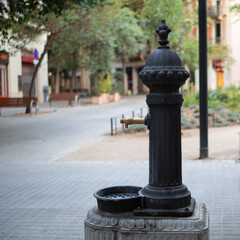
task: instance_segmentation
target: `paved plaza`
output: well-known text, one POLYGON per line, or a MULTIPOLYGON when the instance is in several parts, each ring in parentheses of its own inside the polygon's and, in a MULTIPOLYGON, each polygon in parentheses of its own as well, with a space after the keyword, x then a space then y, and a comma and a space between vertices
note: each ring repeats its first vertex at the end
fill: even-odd
MULTIPOLYGON (((19 239, 23 240, 36 239, 46 240, 51 239, 75 239, 84 240, 84 219, 89 209, 97 203, 92 193, 100 188, 115 185, 130 185, 145 186, 148 181, 148 161, 135 162, 129 161, 85 161, 73 162, 55 161, 60 157, 72 151, 89 142, 100 141, 102 136, 109 131, 109 116, 120 113, 141 105, 144 98, 132 99, 132 105, 125 102, 97 107, 93 106, 82 108, 78 107, 60 110, 55 113, 30 117, 20 116, 7 116, 0 118, 0 130, 1 134, 0 143, 0 239, 19 239)), ((204 202, 210 212, 210 231, 212 240, 240 239, 240 163, 236 161, 195 160, 193 161, 183 161, 183 182, 187 185, 193 196, 198 202, 204 202)))
MULTIPOLYGON (((84 219, 89 209, 97 203, 93 196, 93 192, 100 188, 115 185, 133 185, 142 186, 146 185, 148 177, 148 163, 116 162, 91 162, 69 163, 57 162, 59 163, 47 163, 35 165, 24 164, 20 167, 7 165, 1 166, 0 173, 1 190, 0 191, 0 227, 2 235, 0 239, 79 239, 84 240, 84 219)), ((183 174, 184 176, 184 182, 188 187, 198 202, 204 202, 210 211, 211 221, 211 239, 240 239, 240 206, 239 202, 240 196, 240 164, 233 162, 206 162, 197 161, 193 162, 184 162, 183 174)))

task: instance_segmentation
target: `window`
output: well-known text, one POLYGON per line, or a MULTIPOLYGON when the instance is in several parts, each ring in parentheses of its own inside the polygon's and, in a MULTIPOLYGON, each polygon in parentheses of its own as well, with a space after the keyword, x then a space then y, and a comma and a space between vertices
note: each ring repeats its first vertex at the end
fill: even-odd
POLYGON ((221 23, 217 23, 215 27, 215 31, 216 43, 220 43, 221 39, 221 23))
POLYGON ((18 90, 21 91, 22 91, 22 77, 20 76, 18 76, 18 90))

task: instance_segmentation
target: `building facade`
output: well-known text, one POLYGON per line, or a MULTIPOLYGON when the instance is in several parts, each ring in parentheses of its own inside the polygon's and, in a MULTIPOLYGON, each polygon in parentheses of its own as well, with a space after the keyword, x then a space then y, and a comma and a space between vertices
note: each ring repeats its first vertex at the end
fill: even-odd
MULTIPOLYGON (((208 47, 215 49, 213 55, 209 54, 208 65, 208 85, 209 89, 215 89, 218 87, 226 87, 232 85, 236 86, 240 86, 240 79, 239 75, 240 63, 240 41, 239 43, 240 31, 239 33, 240 25, 239 16, 236 16, 235 13, 230 11, 231 7, 234 3, 234 1, 228 0, 213 0, 208 2, 208 8, 207 10, 209 19, 208 24, 207 32, 208 42, 208 47)), ((199 72, 200 71, 196 70, 195 75, 195 90, 199 91, 199 72)), ((198 31, 195 31, 195 36, 198 37, 198 31)))
MULTIPOLYGON (((0 97, 27 97, 29 93, 30 86, 32 77, 36 62, 38 58, 43 51, 47 38, 47 34, 43 34, 34 41, 25 46, 25 48, 16 52, 12 53, 14 50, 9 48, 9 51, 4 51, 0 52, 0 97), (38 57, 35 50, 35 57, 34 52, 35 48, 38 51, 38 57)), ((39 102, 44 102, 44 96, 43 87, 48 85, 48 63, 47 54, 46 54, 38 71, 37 78, 36 76, 33 92, 33 96, 37 97, 39 102)))

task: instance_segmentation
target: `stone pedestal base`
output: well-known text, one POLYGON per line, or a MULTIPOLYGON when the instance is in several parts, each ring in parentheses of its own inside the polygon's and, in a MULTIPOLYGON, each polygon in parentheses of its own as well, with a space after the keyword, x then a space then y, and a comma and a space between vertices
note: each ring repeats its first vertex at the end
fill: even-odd
POLYGON ((209 214, 204 204, 196 204, 192 217, 143 217, 135 216, 131 213, 115 214, 108 214, 100 211, 95 207, 89 211, 85 223, 85 240, 156 240, 166 240, 164 239, 173 240, 209 240, 209 214))

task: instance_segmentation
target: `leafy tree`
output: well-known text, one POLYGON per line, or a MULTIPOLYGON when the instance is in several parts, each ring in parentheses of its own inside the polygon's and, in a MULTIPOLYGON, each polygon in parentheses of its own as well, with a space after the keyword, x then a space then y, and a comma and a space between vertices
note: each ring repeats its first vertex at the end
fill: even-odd
POLYGON ((0 32, 2 44, 7 40, 13 37, 11 32, 9 32, 15 24, 26 24, 37 18, 45 18, 46 22, 49 14, 53 13, 57 16, 61 16, 64 11, 72 6, 72 4, 76 4, 86 8, 100 4, 103 4, 104 0, 62 0, 53 0, 55 1, 44 0, 38 1, 40 0, 7 0, 5 1, 0 1, 0 32))
MULTIPOLYGON (((68 0, 70 1, 60 0, 52 1, 44 0, 40 1, 36 0, 7 0, 5 5, 5 3, 1 1, 0 4, 0 19, 1 29, 0 33, 3 45, 6 41, 15 40, 11 42, 16 48, 20 48, 25 45, 27 41, 31 41, 35 37, 44 32, 48 34, 48 38, 43 51, 40 56, 39 61, 34 70, 33 74, 30 88, 29 93, 29 97, 31 97, 35 78, 42 61, 49 48, 51 44, 65 28, 64 20, 61 25, 55 20, 59 17, 64 15, 65 11, 71 7, 74 3, 79 5, 87 9, 98 4, 102 5, 104 0, 68 0), (22 45, 18 43, 22 40, 22 45)), ((30 112, 30 109, 27 109, 26 112, 30 112)))
POLYGON ((192 32, 193 28, 197 25, 197 1, 195 0, 190 1, 182 0, 148 0, 142 1, 130 0, 122 0, 123 4, 127 6, 132 9, 139 20, 144 30, 144 34, 147 39, 147 47, 151 51, 155 49, 158 45, 158 35, 154 34, 162 19, 165 19, 168 25, 172 30, 172 32, 169 36, 170 45, 172 49, 178 52, 183 59, 183 63, 187 65, 192 73, 198 66, 198 43, 196 39, 192 37, 192 32), (190 8, 193 11, 189 11, 190 8))
POLYGON ((130 9, 135 14, 137 18, 140 18, 142 14, 142 11, 145 5, 145 0, 123 0, 119 1, 121 2, 123 7, 126 7, 130 9))
POLYGON ((123 77, 123 82, 126 82, 125 65, 128 60, 132 57, 137 55, 144 47, 143 43, 144 37, 142 29, 137 19, 132 11, 128 7, 124 7, 121 1, 115 1, 108 5, 107 5, 98 12, 96 13, 109 25, 103 24, 104 27, 102 36, 106 36, 108 40, 104 40, 114 51, 108 53, 109 57, 112 56, 119 59, 122 63, 123 77))
POLYGON ((120 58, 122 64, 123 78, 124 83, 125 81, 125 86, 127 85, 126 81, 125 66, 126 62, 130 59, 130 57, 136 56, 144 47, 143 43, 144 39, 143 31, 142 30, 132 12, 127 8, 122 8, 120 13, 118 14, 120 15, 115 15, 117 19, 114 25, 114 30, 116 38, 115 42, 116 46, 115 47, 115 51, 116 55, 120 58))
POLYGON ((145 0, 145 6, 143 10, 143 15, 146 28, 145 29, 145 34, 148 38, 149 44, 150 42, 151 49, 156 49, 158 37, 154 34, 162 19, 165 19, 168 26, 171 28, 172 32, 169 37, 170 44, 172 48, 177 49, 181 40, 185 34, 185 31, 183 27, 184 19, 184 8, 183 1, 175 0, 145 0))
POLYGON ((188 67, 190 72, 190 76, 191 80, 190 80, 193 84, 195 83, 194 78, 194 72, 198 67, 198 42, 196 38, 192 37, 188 37, 187 39, 184 39, 183 44, 183 49, 180 53, 180 55, 182 59, 184 65, 186 64, 188 67))
POLYGON ((218 44, 212 44, 210 45, 209 45, 208 49, 208 53, 209 59, 214 60, 223 60, 228 58, 228 47, 226 45, 218 44))
MULTIPOLYGON (((112 64, 117 57, 119 57, 123 64, 123 70, 125 67, 125 62, 131 57, 137 54, 143 46, 141 43, 143 38, 143 33, 133 13, 130 9, 122 7, 119 3, 112 3, 103 7, 98 6, 94 8, 83 18, 79 18, 79 13, 82 11, 81 8, 76 8, 71 11, 67 11, 65 18, 73 20, 68 24, 69 20, 65 21, 66 26, 65 31, 60 34, 53 44, 57 51, 56 52, 60 51, 66 55, 75 54, 75 60, 70 65, 82 70, 87 69, 94 70, 98 73, 107 71, 111 72, 112 64)), ((94 79, 102 74, 97 74, 94 79)), ((69 61, 67 57, 64 60, 69 61)), ((99 84, 95 84, 96 87, 99 84)))
MULTIPOLYGON (((92 11, 87 11, 81 7, 75 5, 73 8, 67 11, 64 17, 65 26, 65 30, 59 34, 58 38, 53 42, 51 47, 50 56, 57 59, 62 57, 65 64, 64 68, 67 68, 72 71, 72 77, 70 83, 70 91, 72 91, 72 82, 75 81, 75 73, 77 69, 84 71, 87 69, 106 70, 110 70, 110 64, 113 60, 113 46, 111 34, 111 30, 108 25, 110 20, 101 15, 102 12, 101 7, 90 10, 92 11)), ((59 18, 57 22, 61 22, 61 18, 59 18)), ((59 59, 56 63, 60 61, 59 59)))
MULTIPOLYGON (((60 26, 63 21, 65 27, 63 32, 62 30, 57 39, 52 43, 51 48, 51 54, 49 54, 58 58, 57 64, 60 60, 64 62, 64 64, 62 64, 63 68, 68 70, 72 72, 70 82, 70 93, 73 89, 73 82, 76 82, 76 71, 78 67, 84 65, 86 59, 83 54, 87 51, 83 51, 88 43, 88 30, 91 18, 91 12, 83 8, 73 4, 72 8, 66 11, 64 16, 56 20, 60 26)), ((56 66, 60 68, 60 65, 56 66)))

